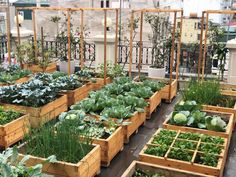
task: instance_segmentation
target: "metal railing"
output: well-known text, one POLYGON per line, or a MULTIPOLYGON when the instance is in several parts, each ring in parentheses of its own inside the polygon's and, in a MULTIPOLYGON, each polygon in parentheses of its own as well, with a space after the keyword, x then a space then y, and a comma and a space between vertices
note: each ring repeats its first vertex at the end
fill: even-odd
POLYGON ((7 41, 6 36, 0 36, 0 60, 1 62, 4 61, 5 57, 5 55, 7 52, 7 41))

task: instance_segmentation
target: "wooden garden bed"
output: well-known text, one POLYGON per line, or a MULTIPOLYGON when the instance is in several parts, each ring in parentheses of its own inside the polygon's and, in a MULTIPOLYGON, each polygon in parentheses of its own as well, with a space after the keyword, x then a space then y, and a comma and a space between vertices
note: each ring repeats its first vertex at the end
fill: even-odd
POLYGON ((161 93, 162 92, 158 91, 156 92, 148 99, 147 100, 147 101, 149 104, 146 109, 146 115, 147 119, 150 119, 151 117, 152 111, 153 113, 159 104, 160 106, 161 100, 161 93))
POLYGON ((234 114, 234 125, 235 127, 236 119, 236 103, 235 103, 233 108, 222 107, 209 105, 203 105, 203 109, 205 110, 209 110, 221 112, 230 113, 234 114))
POLYGON ((27 64, 23 64, 23 69, 26 69, 32 71, 32 73, 44 72, 51 73, 56 71, 57 69, 57 63, 55 62, 53 62, 49 64, 46 68, 46 69, 41 68, 39 65, 32 64, 32 65, 27 64))
POLYGON ((169 124, 169 122, 171 118, 171 116, 170 116, 165 120, 163 124, 163 128, 173 130, 180 130, 188 132, 197 133, 201 133, 210 135, 214 136, 218 136, 226 138, 230 141, 230 140, 232 133, 234 125, 234 116, 232 113, 228 113, 220 112, 216 111, 204 110, 205 113, 206 111, 208 115, 218 115, 223 118, 222 119, 226 121, 227 123, 226 131, 224 132, 220 132, 203 129, 191 127, 183 126, 181 126, 169 124))
MULTIPOLYGON (((100 172, 101 154, 101 150, 100 146, 96 145, 95 145, 93 149, 82 159, 76 164, 66 162, 58 161, 54 163, 47 163, 43 165, 43 167, 42 171, 47 174, 52 175, 59 177, 93 177, 99 174, 100 172)), ((33 156, 29 156, 29 160, 26 163, 27 166, 33 166, 40 163, 42 163, 47 159, 33 156)), ((24 156, 24 146, 20 147, 20 157, 23 158, 24 156)))
POLYGON ((81 87, 78 88, 74 90, 70 90, 63 92, 62 93, 62 94, 67 95, 68 103, 67 101, 68 107, 76 103, 77 102, 82 100, 87 97, 89 93, 92 89, 93 86, 92 83, 91 84, 90 82, 86 84, 81 87))
MULTIPOLYGON (((166 101, 171 102, 173 99, 177 94, 177 81, 178 80, 174 79, 171 84, 170 86, 169 84, 167 85, 162 89, 161 88, 162 99, 166 101), (169 87, 171 87, 171 94, 169 94, 169 87)), ((164 80, 168 81, 167 79, 164 80)))
POLYGON ((124 146, 123 137, 123 131, 122 127, 119 127, 111 136, 106 139, 97 139, 93 138, 93 144, 95 144, 100 145, 101 149, 101 159, 102 165, 107 167, 109 166, 112 159, 122 150, 123 150, 123 144, 124 146))
POLYGON ((236 85, 226 84, 221 84, 220 87, 221 87, 221 91, 222 95, 235 96, 236 98, 236 85))
POLYGON ((129 141, 130 136, 138 131, 138 128, 145 123, 146 117, 146 113, 144 112, 145 113, 140 113, 136 112, 133 117, 130 118, 125 120, 125 122, 129 122, 130 123, 129 125, 125 125, 123 126, 124 140, 125 143, 128 143, 129 141))
MULTIPOLYGON (((104 78, 93 78, 97 81, 94 83, 93 84, 93 90, 97 90, 101 89, 104 85, 104 78)), ((110 77, 107 77, 106 80, 106 84, 108 84, 112 82, 112 81, 110 77)))
POLYGON ((10 146, 22 139, 23 139, 24 135, 27 133, 30 127, 29 122, 29 115, 27 114, 28 115, 24 115, 13 121, 4 125, 0 125, 0 147, 4 148, 5 149, 10 146))
POLYGON ((13 84, 1 83, 0 82, 0 86, 6 86, 11 85, 24 83, 28 81, 30 77, 26 76, 26 77, 21 78, 15 81, 14 82, 13 84))
POLYGON ((4 108, 11 109, 16 111, 21 112, 25 114, 29 114, 29 118, 30 124, 33 128, 35 128, 39 127, 45 123, 55 118, 61 113, 65 111, 67 111, 67 97, 68 96, 65 95, 61 96, 57 99, 41 107, 36 108, 34 107, 21 106, 21 105, 8 104, 0 103, 4 108))
POLYGON ((148 163, 136 161, 133 161, 131 164, 124 173, 121 177, 132 177, 134 174, 136 170, 141 170, 153 175, 158 174, 164 175, 166 177, 213 177, 213 176, 196 173, 186 171, 163 166, 155 165, 148 163))
MULTIPOLYGON (((145 153, 145 150, 149 147, 155 147, 160 146, 156 144, 152 144, 152 143, 154 136, 152 137, 148 143, 143 149, 140 153, 139 156, 140 161, 169 167, 196 173, 200 173, 213 176, 222 177, 228 150, 228 143, 226 138, 222 138, 224 139, 224 144, 222 145, 212 144, 223 148, 220 154, 221 155, 213 155, 218 158, 218 162, 216 167, 200 164, 196 162, 197 156, 203 154, 197 149, 203 144, 207 144, 203 142, 202 143, 200 139, 196 141, 183 139, 186 141, 194 143, 198 144, 197 145, 195 150, 183 150, 188 153, 191 154, 191 161, 189 161, 177 160, 169 157, 170 151, 177 148, 173 147, 174 143, 178 140, 184 140, 179 138, 178 139, 179 134, 185 132, 179 130, 173 140, 167 151, 163 157, 159 156, 151 155, 145 153)), ((162 130, 160 129, 154 134, 157 135, 162 130)))

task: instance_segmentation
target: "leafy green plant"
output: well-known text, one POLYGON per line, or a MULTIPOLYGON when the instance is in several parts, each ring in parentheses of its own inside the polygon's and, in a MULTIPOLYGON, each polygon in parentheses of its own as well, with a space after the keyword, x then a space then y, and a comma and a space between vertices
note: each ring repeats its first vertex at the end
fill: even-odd
POLYGON ((198 153, 195 160, 195 163, 199 163, 200 164, 209 166, 216 167, 218 163, 219 157, 211 154, 202 154, 198 153))
MULTIPOLYGON (((125 76, 126 74, 123 70, 121 66, 119 64, 115 65, 114 65, 110 63, 108 63, 107 66, 107 77, 113 78, 118 77, 125 76)), ((98 77, 103 78, 104 76, 104 64, 101 64, 98 69, 99 73, 98 72, 98 77)))
POLYGON ((154 93, 154 91, 153 93, 150 87, 140 86, 136 85, 138 86, 130 89, 132 90, 130 92, 134 93, 132 94, 134 95, 141 98, 147 99, 151 97, 154 93))
POLYGON ((172 143, 174 139, 172 137, 168 137, 159 135, 155 136, 154 137, 152 143, 153 144, 163 145, 164 144, 170 146, 172 143))
POLYGON ((28 167, 26 167, 25 163, 29 160, 29 156, 28 155, 24 156, 25 157, 20 160, 19 159, 19 155, 16 147, 12 147, 14 148, 10 148, 0 154, 0 177, 47 177, 45 176, 50 177, 47 175, 42 174, 42 168, 45 163, 52 163, 56 162, 56 158, 55 156, 51 156, 46 159, 42 164, 38 164, 34 166, 28 167))
POLYGON ((201 141, 207 143, 211 143, 217 145, 223 145, 224 143, 224 139, 220 137, 215 136, 205 135, 202 134, 201 137, 201 141))
POLYGON ((204 143, 205 144, 200 144, 199 149, 198 150, 203 152, 219 155, 222 151, 222 147, 220 146, 218 146, 214 144, 204 143))
POLYGON ((178 137, 179 138, 183 139, 190 140, 198 141, 200 138, 200 134, 185 132, 187 133, 180 133, 178 137))
POLYGON ((162 81, 154 80, 147 79, 143 81, 143 85, 151 88, 152 92, 155 92, 161 90, 166 84, 166 83, 162 81))
POLYGON ((22 114, 18 112, 16 112, 12 110, 5 111, 3 107, 0 106, 0 125, 4 125, 11 122, 12 121, 20 117, 21 115, 22 117, 22 114))
POLYGON ((83 84, 79 81, 77 76, 72 74, 73 75, 67 76, 58 77, 55 81, 55 84, 58 89, 64 91, 70 90, 74 90, 82 86, 83 84))
POLYGON ((145 154, 156 155, 154 156, 164 157, 166 153, 168 150, 168 146, 164 145, 160 146, 149 146, 144 152, 145 154))
POLYGON ((185 149, 173 148, 172 148, 169 153, 168 156, 168 158, 177 159, 177 160, 188 161, 190 162, 192 158, 193 154, 193 152, 187 151, 185 149))
POLYGON ((173 146, 174 147, 182 149, 193 150, 195 150, 197 146, 197 144, 198 143, 189 141, 181 140, 176 140, 173 146))
POLYGON ((143 170, 137 169, 132 176, 133 177, 166 177, 164 175, 158 174, 150 174, 150 172, 149 171, 145 171, 143 170))

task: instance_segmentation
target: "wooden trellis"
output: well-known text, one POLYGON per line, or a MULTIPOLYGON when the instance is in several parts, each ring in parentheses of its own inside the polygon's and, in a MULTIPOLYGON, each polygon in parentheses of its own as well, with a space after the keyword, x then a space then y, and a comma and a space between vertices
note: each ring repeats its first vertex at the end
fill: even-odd
POLYGON ((83 57, 84 49, 84 45, 83 47, 84 41, 83 35, 84 33, 84 12, 87 11, 103 11, 104 13, 104 82, 106 85, 106 78, 107 74, 106 70, 107 66, 107 53, 106 55, 107 47, 107 11, 115 11, 116 16, 115 31, 115 54, 114 63, 117 64, 117 57, 118 51, 117 53, 118 41, 118 30, 119 16, 118 18, 119 9, 117 8, 73 8, 53 7, 17 7, 16 9, 17 21, 16 19, 17 23, 18 43, 20 44, 20 33, 19 26, 18 11, 21 10, 32 10, 32 17, 33 23, 34 37, 35 57, 37 57, 37 39, 36 22, 35 11, 62 11, 67 12, 67 28, 68 48, 68 74, 70 74, 70 66, 71 54, 71 50, 70 46, 71 46, 70 34, 71 28, 70 26, 71 12, 80 11, 81 13, 80 18, 81 16, 80 25, 80 52, 80 56, 81 68, 85 67, 84 66, 84 55, 83 57))
MULTIPOLYGON (((129 66, 129 75, 131 78, 132 66, 132 61, 133 55, 132 57, 133 38, 133 31, 134 17, 135 13, 140 13, 141 18, 140 19, 140 38, 139 42, 140 46, 139 53, 138 75, 140 78, 141 62, 142 58, 143 38, 143 19, 144 13, 158 13, 162 12, 173 13, 174 15, 174 22, 172 32, 172 42, 171 49, 170 68, 170 79, 169 81, 171 85, 173 78, 173 70, 174 56, 175 44, 175 40, 177 21, 177 14, 180 13, 180 29, 178 39, 177 55, 176 74, 176 78, 178 81, 180 57, 181 43, 182 28, 183 16, 183 10, 181 9, 140 9, 138 10, 134 10, 131 12, 130 37, 130 47, 129 66)), ((171 87, 169 87, 169 93, 171 93, 171 87)))
POLYGON ((208 30, 209 28, 209 15, 212 14, 236 14, 236 11, 234 10, 207 10, 202 12, 201 27, 200 42, 200 46, 198 66, 198 81, 200 78, 200 73, 201 75, 201 79, 204 80, 205 69, 205 65, 207 49, 208 30), (205 27, 205 33, 203 36, 204 30, 205 27))
POLYGON ((10 65, 11 63, 11 43, 10 39, 11 41, 10 36, 11 38, 10 29, 10 14, 9 7, 7 6, 0 6, 1 10, 5 11, 6 13, 6 20, 7 26, 6 24, 7 38, 7 45, 8 57, 8 61, 10 65))

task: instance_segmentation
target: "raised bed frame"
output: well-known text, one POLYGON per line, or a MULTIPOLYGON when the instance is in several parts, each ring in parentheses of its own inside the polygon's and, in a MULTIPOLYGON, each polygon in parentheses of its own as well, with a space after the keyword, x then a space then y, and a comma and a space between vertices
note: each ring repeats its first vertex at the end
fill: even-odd
POLYGON ((165 177, 213 177, 213 176, 196 173, 186 171, 172 168, 168 167, 161 166, 148 163, 136 161, 133 161, 131 164, 123 174, 121 177, 132 177, 136 170, 142 170, 147 171, 151 174, 155 174, 157 173, 163 175, 165 175, 165 177))
POLYGON ((156 91, 149 99, 146 99, 146 100, 149 104, 146 109, 146 118, 149 119, 151 118, 151 115, 161 103, 161 93, 160 91, 156 91))
MULTIPOLYGON (((101 149, 99 145, 94 145, 94 148, 82 159, 77 163, 75 164, 66 162, 58 161, 54 163, 47 163, 43 165, 43 167, 42 171, 47 174, 52 175, 63 177, 93 177, 99 174, 100 173, 101 153, 101 149)), ((27 166, 32 166, 42 163, 47 159, 38 157, 33 156, 29 156, 29 160, 26 163, 27 166)), ((26 155, 22 155, 24 154, 24 146, 21 146, 19 150, 21 154, 20 153, 20 158, 22 158, 26 155)))
POLYGON ((108 167, 109 166, 111 161, 119 152, 123 150, 124 142, 123 134, 123 130, 122 127, 118 127, 114 133, 106 139, 94 138, 92 140, 93 144, 95 144, 100 145, 101 149, 101 162, 102 166, 108 167))
MULTIPOLYGON (((105 85, 104 80, 103 78, 93 78, 97 81, 94 83, 93 84, 93 90, 99 90, 100 89, 105 85)), ((106 84, 110 84, 112 81, 110 77, 107 77, 106 80, 106 84)))
POLYGON ((188 132, 197 133, 201 133, 210 135, 215 136, 219 136, 224 138, 228 138, 229 142, 231 137, 234 125, 234 115, 231 113, 219 112, 217 111, 205 110, 203 111, 209 113, 213 115, 218 115, 223 117, 228 123, 226 129, 226 131, 224 132, 211 131, 211 130, 197 128, 184 126, 173 125, 168 123, 172 117, 170 116, 165 120, 163 124, 163 128, 171 130, 176 130, 176 131, 180 130, 188 132))
POLYGON ((29 122, 29 115, 27 114, 28 115, 23 115, 20 117, 4 125, 0 125, 0 147, 5 149, 22 139, 23 139, 24 135, 27 134, 30 127, 29 122))
POLYGON ((21 84, 26 82, 30 79, 29 78, 28 76, 24 77, 23 77, 15 81, 14 82, 13 84, 9 84, 5 83, 7 84, 3 83, 1 84, 0 82, 0 86, 5 86, 17 84, 21 84))
POLYGON ((44 72, 49 73, 55 72, 57 69, 57 63, 55 62, 50 63, 48 66, 47 66, 45 70, 38 65, 32 64, 33 65, 23 64, 23 69, 27 69, 31 71, 32 71, 32 73, 44 72))
POLYGON ((61 96, 55 100, 43 106, 37 108, 33 107, 21 106, 22 105, 8 104, 0 103, 4 108, 9 109, 10 109, 21 112, 25 114, 29 114, 29 118, 30 124, 33 128, 37 128, 44 124, 45 123, 57 117, 61 113, 65 111, 67 111, 68 107, 67 106, 67 96, 65 95, 63 95, 61 96))
MULTIPOLYGON (((175 142, 177 138, 180 133, 186 133, 183 131, 177 131, 176 130, 177 134, 169 148, 164 157, 161 157, 153 155, 145 154, 144 151, 150 146, 159 146, 156 144, 152 144, 153 139, 155 135, 159 133, 161 129, 159 129, 150 140, 140 153, 139 156, 139 160, 144 162, 161 165, 188 171, 191 172, 200 172, 203 174, 221 177, 223 176, 223 172, 227 156, 228 148, 228 141, 225 137, 224 140, 224 145, 222 145, 223 149, 220 155, 218 155, 219 158, 217 167, 213 167, 195 163, 195 159, 199 151, 197 150, 201 143, 201 140, 197 141, 196 140, 197 146, 195 150, 185 150, 192 153, 193 153, 192 159, 190 163, 185 161, 168 158, 168 155, 171 149, 173 149, 174 142, 175 142)), ((185 140, 188 141, 192 141, 190 140, 185 140)))
POLYGON ((236 85, 226 84, 221 84, 220 87, 221 87, 221 91, 222 95, 233 96, 235 96, 236 98, 236 85), (235 91, 233 90, 231 89, 235 89, 235 91))

